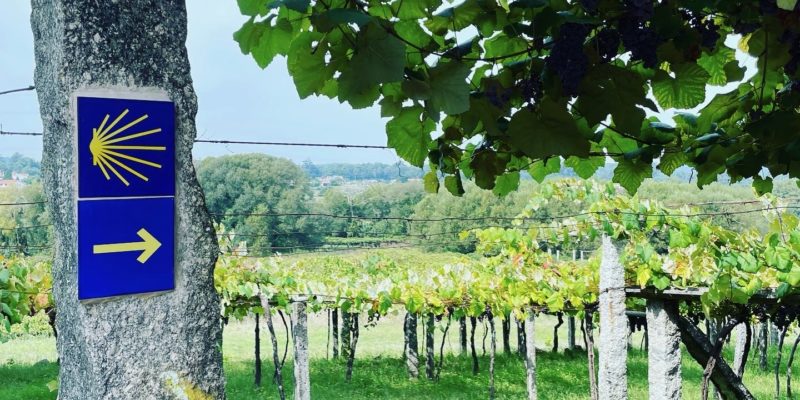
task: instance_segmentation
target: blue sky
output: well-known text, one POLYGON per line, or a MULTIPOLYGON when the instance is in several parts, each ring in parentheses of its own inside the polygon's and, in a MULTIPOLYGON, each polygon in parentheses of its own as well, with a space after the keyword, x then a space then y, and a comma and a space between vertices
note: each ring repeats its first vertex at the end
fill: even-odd
MULTIPOLYGON (((197 120, 198 138, 215 139, 372 144, 386 145, 385 124, 376 108, 357 111, 328 98, 309 98, 301 101, 286 70, 284 59, 276 59, 268 69, 262 71, 249 56, 242 55, 232 35, 244 21, 234 1, 187 0, 188 14, 188 49, 195 89, 198 95, 199 109, 197 120)), ((32 85, 34 67, 33 40, 29 21, 30 2, 26 0, 3 0, 0 26, 0 91, 32 85)), ((308 159, 316 163, 335 162, 375 162, 396 163, 399 159, 392 150, 293 148, 235 145, 196 144, 194 154, 200 157, 246 152, 262 152, 291 159, 298 162, 308 159)), ((34 92, 26 92, 0 96, 0 125, 7 131, 42 131, 38 102, 34 92)), ((0 156, 17 152, 40 160, 42 151, 40 138, 0 136, 0 156)))

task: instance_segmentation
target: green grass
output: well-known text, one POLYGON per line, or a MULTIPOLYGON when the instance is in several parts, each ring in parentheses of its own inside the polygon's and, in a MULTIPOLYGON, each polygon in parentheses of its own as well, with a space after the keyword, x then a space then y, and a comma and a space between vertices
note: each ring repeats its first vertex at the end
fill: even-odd
MULTIPOLYGON (((367 329, 362 327, 352 381, 344 382, 345 366, 343 360, 326 360, 327 331, 325 316, 313 316, 310 320, 311 381, 313 399, 379 399, 468 399, 488 397, 488 355, 480 358, 481 373, 473 377, 469 357, 457 355, 457 325, 453 323, 445 345, 445 358, 441 378, 438 382, 408 379, 402 357, 402 320, 398 317, 386 317, 367 329)), ((47 389, 47 383, 56 378, 58 372, 54 339, 47 337, 22 337, 0 344, 0 399, 55 399, 55 394, 47 389)), ((272 373, 271 353, 266 326, 262 324, 263 387, 257 389, 253 384, 253 321, 231 323, 225 330, 223 351, 229 399, 276 398, 277 388, 271 381, 272 373)), ((586 359, 584 352, 552 353, 547 351, 552 345, 552 318, 544 317, 537 320, 537 359, 538 388, 541 399, 587 399, 589 395, 586 359)), ((525 397, 525 373, 522 361, 514 355, 498 354, 496 369, 497 399, 519 399, 525 397)), ((641 335, 635 335, 633 348, 629 354, 628 371, 629 399, 647 399, 647 355, 639 349, 641 335)), ((745 383, 758 399, 772 399, 774 395, 774 381, 771 373, 758 370, 756 359, 750 359, 745 376, 745 383)), ((683 367, 684 399, 699 399, 702 369, 684 352, 683 367)), ((284 375, 288 397, 291 398, 292 382, 291 348, 284 375)), ((275 318, 281 347, 285 336, 280 319, 275 318)), ((481 338, 484 332, 480 327, 476 335, 478 353, 482 353, 481 338)), ((512 347, 516 347, 516 330, 512 328, 512 347)), ((499 342, 500 328, 497 324, 498 348, 503 348, 499 342)), ((782 386, 785 379, 785 369, 781 372, 782 386)), ((437 352, 441 332, 437 332, 437 352)), ((566 336, 559 341, 566 344, 566 336)), ((565 336, 565 325, 561 333, 565 336)))

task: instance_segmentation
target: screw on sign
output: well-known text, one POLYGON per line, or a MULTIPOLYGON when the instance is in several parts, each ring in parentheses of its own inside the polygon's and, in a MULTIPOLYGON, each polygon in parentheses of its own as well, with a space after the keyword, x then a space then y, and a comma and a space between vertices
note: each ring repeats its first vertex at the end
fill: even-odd
POLYGON ((93 300, 125 295, 159 292, 174 289, 175 125, 174 103, 158 96, 148 99, 132 93, 116 93, 112 96, 92 94, 77 95, 74 102, 77 127, 78 223, 78 297, 82 300, 93 300))

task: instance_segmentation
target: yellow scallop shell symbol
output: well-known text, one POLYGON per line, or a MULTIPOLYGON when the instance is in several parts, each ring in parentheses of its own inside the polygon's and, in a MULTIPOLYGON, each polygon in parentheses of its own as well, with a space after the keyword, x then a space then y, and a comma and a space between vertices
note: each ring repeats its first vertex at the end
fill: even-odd
POLYGON ((143 180, 148 181, 147 177, 129 165, 126 161, 136 163, 155 168, 161 168, 160 164, 138 158, 125 153, 133 150, 162 151, 166 150, 166 146, 148 146, 119 144, 133 139, 161 132, 161 127, 145 131, 118 136, 148 118, 147 113, 117 129, 113 130, 120 121, 128 114, 129 110, 125 109, 113 122, 106 126, 110 116, 107 114, 98 128, 93 128, 93 135, 89 147, 92 157, 93 165, 99 168, 107 180, 111 179, 108 171, 112 172, 124 185, 130 186, 129 182, 114 165, 143 180))

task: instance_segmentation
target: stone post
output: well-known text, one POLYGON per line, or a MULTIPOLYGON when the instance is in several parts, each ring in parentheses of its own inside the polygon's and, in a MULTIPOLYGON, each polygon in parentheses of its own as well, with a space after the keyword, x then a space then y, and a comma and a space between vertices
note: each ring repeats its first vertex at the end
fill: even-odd
POLYGON ((681 398, 682 383, 681 378, 681 351, 680 347, 681 339, 677 323, 671 318, 672 314, 666 312, 664 307, 678 307, 673 303, 669 303, 659 300, 648 299, 646 304, 647 334, 650 345, 648 351, 648 368, 649 400, 677 400, 681 398))
POLYGON ((599 290, 600 336, 598 343, 599 363, 598 390, 600 400, 622 400, 627 399, 627 324, 628 320, 625 311, 624 269, 619 260, 619 250, 609 237, 604 236, 602 240, 602 256, 599 274, 600 274, 599 290))
POLYGON ((224 399, 224 378, 222 373, 220 307, 213 280, 213 270, 218 252, 214 231, 192 163, 192 147, 196 132, 194 120, 197 108, 186 50, 186 8, 183 0, 93 2, 82 0, 32 0, 31 23, 34 37, 36 69, 35 77, 44 129, 42 167, 45 197, 54 226, 53 294, 58 311, 59 399, 105 399, 186 398, 188 394, 224 399), (174 102, 175 118, 175 290, 151 296, 128 296, 94 304, 79 303, 77 290, 76 139, 75 116, 72 112, 71 99, 76 92, 83 89, 150 93, 159 92, 174 102))
POLYGON ((536 359, 535 336, 535 315, 533 309, 529 309, 526 316, 524 328, 525 332, 525 363, 527 379, 526 380, 527 386, 528 400, 537 400, 538 397, 536 385, 536 359))
POLYGON ((747 327, 745 323, 741 323, 735 327, 733 333, 735 339, 734 358, 732 368, 741 378, 739 371, 742 370, 742 366, 746 364, 745 355, 745 349, 747 342, 747 327))
POLYGON ((310 385, 308 343, 306 300, 308 299, 304 298, 295 298, 292 304, 292 315, 294 322, 294 327, 292 331, 294 346, 294 378, 295 382, 294 389, 294 400, 310 400, 310 385))

